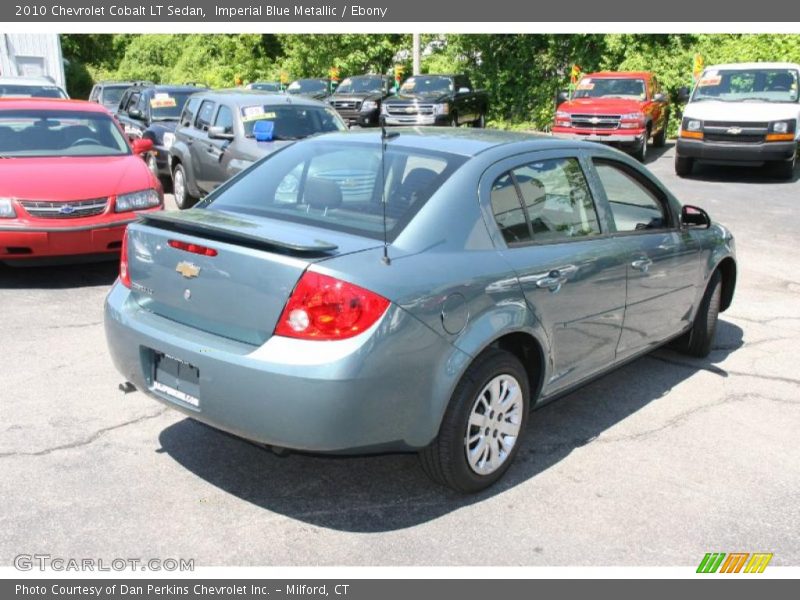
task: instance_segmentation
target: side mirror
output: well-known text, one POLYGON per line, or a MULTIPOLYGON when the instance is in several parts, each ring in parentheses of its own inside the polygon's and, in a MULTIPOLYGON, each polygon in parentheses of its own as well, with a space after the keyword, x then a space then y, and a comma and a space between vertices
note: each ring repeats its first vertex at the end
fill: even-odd
POLYGON ((710 228, 711 224, 711 220, 707 212, 698 207, 689 205, 683 205, 681 213, 681 225, 684 227, 694 227, 706 229, 710 228))
POLYGON ((128 115, 129 117, 134 119, 141 120, 143 119, 143 114, 141 110, 137 108, 132 108, 128 110, 128 115))
POLYGON ((470 88, 466 87, 461 87, 458 89, 458 93, 461 94, 470 93, 470 88))
POLYGON ((226 131, 225 127, 219 126, 210 126, 207 131, 209 139, 234 140, 234 134, 230 132, 226 131))
POLYGON ((689 101, 690 95, 690 91, 688 87, 684 86, 678 89, 678 99, 681 103, 685 103, 689 101))
POLYGON ((665 94, 661 93, 658 93, 654 95, 653 100, 655 102, 662 103, 667 102, 667 98, 665 94))
POLYGON ((563 103, 569 101, 570 97, 569 95, 569 91, 566 90, 562 90, 557 93, 556 98, 556 105, 558 106, 563 103))
POLYGON ((140 138, 132 141, 132 149, 134 153, 139 155, 144 154, 152 150, 153 146, 153 140, 146 138, 140 138))

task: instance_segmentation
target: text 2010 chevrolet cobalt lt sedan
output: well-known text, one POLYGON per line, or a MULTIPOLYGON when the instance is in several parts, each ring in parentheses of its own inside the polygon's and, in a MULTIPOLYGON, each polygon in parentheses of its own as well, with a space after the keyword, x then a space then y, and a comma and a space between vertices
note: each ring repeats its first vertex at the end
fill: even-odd
POLYGON ((436 480, 467 493, 481 489, 502 477, 520 447, 529 410, 667 341, 698 357, 709 353, 718 314, 731 303, 736 277, 733 236, 698 208, 684 207, 646 170, 619 152, 598 145, 487 131, 401 130, 382 142, 380 133, 356 132, 333 134, 297 142, 264 159, 223 185, 194 209, 178 213, 152 213, 128 227, 119 279, 106 299, 106 333, 114 363, 123 376, 141 390, 199 420, 242 437, 283 448, 335 452, 420 450, 425 471, 436 480))

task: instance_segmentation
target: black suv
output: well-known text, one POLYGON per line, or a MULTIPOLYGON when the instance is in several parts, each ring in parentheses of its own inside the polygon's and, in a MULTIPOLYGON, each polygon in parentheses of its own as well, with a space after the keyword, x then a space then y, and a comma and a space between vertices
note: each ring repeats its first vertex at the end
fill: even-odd
POLYGON ((174 134, 180 116, 186 103, 193 94, 207 90, 207 88, 190 85, 149 85, 135 85, 125 91, 120 101, 116 115, 126 134, 131 139, 145 138, 153 141, 153 150, 147 154, 146 160, 153 174, 161 179, 163 186, 170 187, 169 150, 174 140, 174 134))
POLYGON ((363 75, 345 78, 327 100, 350 125, 356 125, 364 127, 378 125, 382 100, 391 94, 392 81, 387 75, 363 75))
POLYGON ((347 126, 333 108, 321 102, 304 97, 251 90, 234 89, 203 92, 192 97, 185 106, 175 133, 175 140, 170 150, 170 162, 175 201, 179 208, 187 208, 193 205, 199 197, 209 193, 222 183, 263 157, 298 139, 326 132, 347 130, 347 126))
POLYGON ((140 85, 153 85, 149 82, 123 81, 102 81, 95 84, 92 89, 89 97, 89 101, 101 104, 113 113, 116 113, 124 92, 133 86, 140 85))

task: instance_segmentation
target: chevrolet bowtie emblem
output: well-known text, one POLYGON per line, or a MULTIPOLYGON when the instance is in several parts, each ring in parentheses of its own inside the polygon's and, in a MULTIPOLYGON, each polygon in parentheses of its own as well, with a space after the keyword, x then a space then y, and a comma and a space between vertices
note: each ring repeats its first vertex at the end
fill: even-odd
POLYGON ((186 261, 182 261, 177 264, 175 270, 186 278, 193 278, 198 276, 201 270, 198 266, 186 261))
POLYGON ((731 127, 727 129, 727 133, 730 134, 737 135, 741 133, 742 133, 742 129, 739 127, 731 127))

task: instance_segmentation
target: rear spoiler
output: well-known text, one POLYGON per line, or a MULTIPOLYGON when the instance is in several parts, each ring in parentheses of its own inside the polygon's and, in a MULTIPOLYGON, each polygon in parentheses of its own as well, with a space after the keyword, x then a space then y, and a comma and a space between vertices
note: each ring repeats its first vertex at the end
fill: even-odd
POLYGON ((164 212, 157 212, 138 213, 141 223, 161 228, 190 233, 201 233, 210 238, 223 242, 228 241, 259 248, 279 249, 293 253, 312 254, 329 253, 338 249, 338 245, 322 240, 312 240, 306 241, 274 239, 246 231, 242 231, 243 228, 258 229, 257 225, 252 222, 213 211, 216 221, 198 218, 211 211, 164 212))

